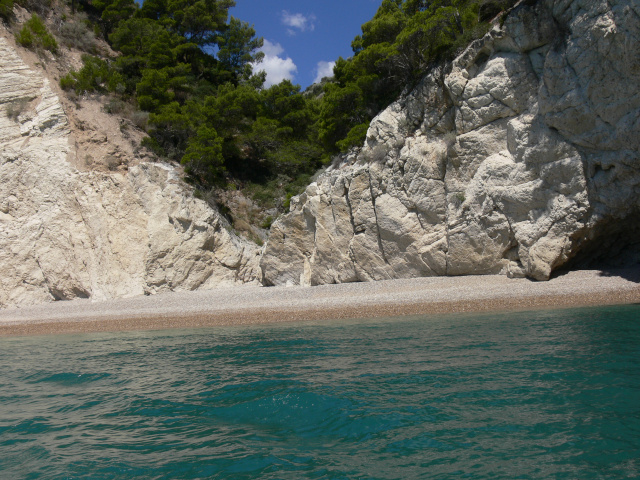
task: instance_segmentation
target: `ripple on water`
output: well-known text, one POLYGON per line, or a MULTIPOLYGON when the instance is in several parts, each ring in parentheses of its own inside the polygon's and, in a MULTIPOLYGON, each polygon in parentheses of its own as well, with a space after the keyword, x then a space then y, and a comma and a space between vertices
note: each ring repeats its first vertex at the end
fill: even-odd
POLYGON ((640 478, 640 419, 640 306, 470 316, 399 319, 198 330, 3 339, 0 354, 0 478, 9 478, 379 478, 640 478))

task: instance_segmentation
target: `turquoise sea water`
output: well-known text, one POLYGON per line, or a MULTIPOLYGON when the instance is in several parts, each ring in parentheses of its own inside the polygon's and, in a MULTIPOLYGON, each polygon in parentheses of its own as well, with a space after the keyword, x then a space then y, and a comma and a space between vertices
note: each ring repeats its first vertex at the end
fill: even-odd
POLYGON ((468 316, 451 316, 213 329, 0 339, 0 479, 95 478, 361 479, 465 478, 482 479, 599 479, 640 478, 640 306, 615 307, 468 316))

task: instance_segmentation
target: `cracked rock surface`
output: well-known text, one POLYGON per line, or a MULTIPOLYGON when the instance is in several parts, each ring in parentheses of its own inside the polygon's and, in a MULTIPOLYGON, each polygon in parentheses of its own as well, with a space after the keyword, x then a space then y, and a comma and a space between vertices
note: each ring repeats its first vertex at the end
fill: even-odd
POLYGON ((343 156, 291 203, 291 212, 274 222, 261 264, 265 285, 309 285, 423 276, 506 273, 545 281, 556 268, 622 242, 638 244, 640 201, 640 4, 631 0, 543 0, 519 3, 502 24, 472 44, 445 69, 431 72, 415 89, 380 113, 372 122, 363 148, 343 156))
POLYGON ((226 230, 218 213, 206 203, 193 197, 173 167, 159 163, 141 163, 124 172, 108 173, 93 171, 79 172, 69 160, 86 152, 77 151, 68 119, 46 76, 28 67, 10 43, 0 38, 0 221, 0 307, 11 307, 61 299, 84 298, 102 299, 140 295, 172 290, 191 290, 258 282, 258 248, 237 238, 226 230))

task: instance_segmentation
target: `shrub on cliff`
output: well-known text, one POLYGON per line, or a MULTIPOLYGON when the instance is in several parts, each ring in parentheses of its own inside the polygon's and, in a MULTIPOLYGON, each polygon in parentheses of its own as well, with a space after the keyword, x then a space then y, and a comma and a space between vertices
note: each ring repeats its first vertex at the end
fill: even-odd
POLYGON ((14 2, 13 0, 0 0, 0 18, 3 18, 4 20, 8 20, 11 16, 13 12, 14 2))
POLYGON ((48 31, 44 23, 37 14, 33 14, 29 20, 25 23, 20 31, 16 35, 16 41, 25 48, 36 49, 42 49, 57 53, 58 45, 55 39, 48 31))
POLYGON ((57 32, 58 37, 64 45, 71 48, 75 48, 90 53, 95 54, 97 49, 96 37, 91 28, 91 24, 86 14, 82 12, 72 16, 66 17, 59 26, 57 32))
POLYGON ((115 70, 110 62, 90 55, 82 55, 84 66, 78 71, 72 71, 60 79, 60 86, 65 90, 73 90, 78 94, 82 94, 88 92, 114 92, 121 93, 123 89, 124 81, 123 77, 115 70))

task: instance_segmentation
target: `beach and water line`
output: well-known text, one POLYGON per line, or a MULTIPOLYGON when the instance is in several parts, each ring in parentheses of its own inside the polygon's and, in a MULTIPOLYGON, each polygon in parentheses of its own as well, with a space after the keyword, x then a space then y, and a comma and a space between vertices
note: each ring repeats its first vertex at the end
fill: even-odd
POLYGON ((499 276, 432 278, 313 287, 269 288, 247 287, 95 302, 81 300, 0 311, 0 444, 0 478, 283 479, 549 479, 605 479, 640 478, 640 363, 640 274, 639 270, 573 271, 541 283, 499 276))
POLYGON ((434 315, 470 312, 497 312, 640 303, 640 267, 622 269, 569 271, 557 274, 545 283, 525 279, 511 279, 501 275, 446 277, 432 277, 305 287, 261 287, 255 286, 233 287, 204 291, 163 293, 155 295, 102 301, 80 300, 57 302, 15 309, 0 310, 0 335, 28 335, 122 331, 243 325, 270 324, 284 322, 397 317, 411 315, 434 315))

